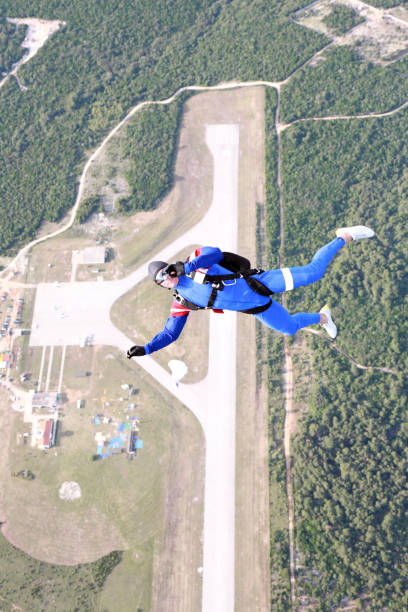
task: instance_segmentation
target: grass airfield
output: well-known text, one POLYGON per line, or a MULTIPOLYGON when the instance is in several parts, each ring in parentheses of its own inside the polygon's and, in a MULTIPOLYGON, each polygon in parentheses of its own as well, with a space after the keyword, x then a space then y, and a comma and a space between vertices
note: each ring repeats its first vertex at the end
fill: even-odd
MULTIPOLYGON (((124 574, 133 576, 126 590, 119 589, 112 575, 109 583, 113 599, 121 602, 120 609, 132 609, 132 601, 144 593, 140 607, 150 609, 151 592, 144 584, 152 574, 155 546, 166 537, 166 498, 171 497, 175 514, 184 513, 183 527, 198 538, 202 517, 202 470, 196 468, 202 463, 202 434, 196 418, 184 408, 168 398, 148 380, 142 378, 130 364, 123 367, 121 355, 108 349, 97 349, 94 364, 97 375, 90 384, 88 392, 78 391, 85 400, 84 409, 77 409, 71 401, 63 407, 57 446, 43 452, 23 445, 11 445, 6 475, 3 485, 3 501, 7 509, 6 535, 10 534, 11 542, 35 558, 55 564, 72 565, 93 561, 114 550, 126 551, 123 562, 127 568, 124 574), (131 381, 137 393, 130 400, 137 404, 134 412, 139 419, 143 447, 132 462, 124 454, 111 456, 105 460, 91 460, 97 448, 94 436, 97 431, 113 437, 117 434, 119 424, 126 421, 128 400, 119 401, 126 394, 119 385, 131 381), (188 457, 196 467, 194 476, 183 473, 191 510, 186 514, 179 505, 186 503, 177 481, 180 476, 179 462, 188 457), (63 502, 57 492, 64 481, 79 482, 82 494, 81 499, 63 502), (28 467, 37 477, 29 482, 10 475, 28 467), (92 419, 96 413, 111 417, 112 423, 95 425, 92 419), (102 405, 99 389, 102 385, 106 402, 102 405), (22 508, 29 508, 30 512, 22 512, 22 508)), ((11 429, 11 441, 17 440, 17 435, 28 428, 15 416, 11 429)), ((192 571, 200 565, 200 549, 196 548, 190 561, 192 571)), ((115 570, 121 574, 124 570, 120 567, 115 570)))

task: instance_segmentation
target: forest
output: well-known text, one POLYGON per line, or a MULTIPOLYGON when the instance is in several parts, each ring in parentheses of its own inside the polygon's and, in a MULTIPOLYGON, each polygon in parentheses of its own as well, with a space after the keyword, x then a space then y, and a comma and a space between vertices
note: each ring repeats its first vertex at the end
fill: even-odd
POLYGON ((0 81, 12 68, 14 63, 18 62, 26 52, 21 46, 21 44, 25 37, 25 27, 21 27, 17 29, 15 24, 9 23, 5 18, 0 16, 0 81))
MULTIPOLYGON (((281 386, 283 345, 282 336, 260 325, 257 327, 258 347, 257 357, 264 378, 268 394, 269 471, 270 503, 270 576, 271 610, 290 610, 289 551, 289 538, 287 526, 288 507, 287 503, 285 458, 283 445, 285 412, 284 397, 281 386)), ((256 263, 267 269, 279 268, 280 234, 279 194, 277 188, 277 136, 275 126, 275 119, 277 100, 276 90, 266 88, 265 117, 265 153, 266 199, 264 209, 264 222, 261 226, 263 248, 256 263)), ((278 301, 281 296, 274 296, 278 301)))
POLYGON ((297 578, 298 594, 304 593, 318 601, 321 610, 330 610, 344 599, 370 602, 370 610, 406 610, 408 605, 407 524, 407 457, 408 440, 406 392, 407 386, 401 378, 378 372, 362 372, 352 368, 346 359, 334 356, 329 346, 313 341, 314 373, 319 382, 313 383, 309 400, 310 410, 304 420, 293 450, 296 526, 296 540, 303 557, 297 578))
MULTIPOLYGON (((34 236, 43 220, 56 221, 74 204, 80 172, 92 150, 118 121, 139 101, 166 99, 182 86, 195 84, 208 85, 230 80, 283 79, 326 43, 325 37, 288 21, 287 16, 303 4, 299 1, 256 0, 250 3, 245 0, 187 0, 180 11, 175 1, 153 0, 149 3, 105 0, 101 3, 35 0, 30 5, 30 16, 64 21, 67 25, 52 36, 36 56, 20 69, 19 78, 27 90, 22 92, 14 78, 8 80, 0 94, 0 116, 4 119, 0 126, 0 211, 3 221, 0 228, 0 254, 11 254, 34 236)), ((12 14, 26 16, 26 1, 15 0, 12 14)), ((0 17, 8 16, 9 2, 0 0, 0 17)))
POLYGON ((404 3, 399 2, 395 2, 395 0, 370 0, 370 4, 375 7, 380 8, 391 8, 395 6, 399 6, 403 4, 404 3))
POLYGON ((406 422, 408 381, 406 374, 408 363, 406 323, 407 301, 407 208, 408 150, 404 136, 408 128, 408 112, 404 110, 386 118, 299 122, 282 133, 282 185, 285 241, 284 264, 289 266, 306 264, 318 248, 333 238, 335 228, 355 223, 363 223, 375 228, 376 237, 371 240, 349 245, 337 256, 320 282, 286 294, 288 311, 316 312, 326 301, 331 305, 338 328, 337 346, 360 365, 385 368, 389 371, 359 369, 346 357, 332 348, 327 340, 305 334, 313 359, 313 372, 308 391, 308 412, 298 427, 292 450, 294 481, 297 550, 301 560, 296 576, 297 597, 306 603, 317 603, 319 611, 337 609, 341 602, 354 601, 363 609, 363 603, 371 610, 406 610, 408 605, 407 470, 408 427, 406 422))
POLYGON ((281 119, 286 123, 302 118, 341 115, 357 115, 369 113, 383 113, 397 108, 407 100, 408 92, 408 80, 406 76, 408 69, 408 56, 387 66, 377 65, 361 60, 355 50, 347 46, 329 48, 325 54, 325 61, 312 66, 304 66, 294 74, 289 83, 282 87, 282 108, 281 119))
POLYGON ((59 566, 39 561, 12 546, 4 537, 0 534, 0 574, 1 608, 3 612, 8 612, 16 609, 16 600, 20 609, 29 610, 54 610, 58 609, 83 611, 96 609, 99 594, 106 579, 121 560, 123 553, 116 551, 112 552, 95 562, 73 566, 59 566))
POLYGON ((334 4, 331 9, 330 13, 322 20, 336 35, 340 35, 346 32, 360 23, 364 22, 364 18, 360 16, 350 7, 340 4, 334 4))
POLYGON ((377 119, 345 120, 296 124, 282 134, 282 170, 286 241, 285 260, 287 265, 301 265, 307 262, 315 250, 330 240, 336 228, 357 220, 375 228, 377 235, 375 242, 367 241, 353 245, 332 262, 329 272, 321 282, 287 296, 289 307, 295 309, 300 307, 299 300, 306 309, 327 301, 335 304, 341 324, 341 333, 338 340, 339 346, 361 363, 405 371, 408 366, 408 339, 405 327, 405 315, 407 307, 407 244, 408 146, 404 136, 408 129, 408 110, 403 110, 390 117, 377 119), (308 236, 307 249, 304 248, 304 235, 308 236))
MULTIPOLYGON (((312 68, 300 66, 329 41, 326 37, 292 22, 287 18, 304 4, 298 0, 284 2, 257 0, 249 4, 244 0, 189 0, 182 11, 175 9, 174 2, 151 1, 147 9, 144 3, 107 0, 101 3, 34 0, 30 5, 30 14, 46 19, 60 19, 67 24, 51 37, 37 55, 20 69, 19 78, 27 90, 22 92, 14 78, 9 79, 0 92, 0 114, 4 119, 0 126, 0 211, 3 221, 0 228, 0 254, 9 255, 35 236, 42 221, 57 221, 74 205, 80 172, 91 152, 115 124, 139 101, 165 99, 183 86, 192 84, 209 85, 230 80, 281 80, 298 70, 282 93, 282 120, 289 121, 300 117, 339 112, 355 113, 387 110, 403 102, 407 93, 406 66, 408 60, 402 60, 386 67, 361 63, 354 51, 346 47, 334 48, 328 52, 326 61, 312 68)), ((13 2, 13 15, 25 16, 26 4, 23 0, 13 2)), ((9 2, 0 0, 0 19, 4 22, 9 13, 9 2)), ((133 210, 135 198, 131 202, 122 202, 123 209, 133 210)), ((154 188, 155 194, 146 198, 155 201, 157 192, 154 188)))
POLYGON ((130 169, 126 174, 126 178, 130 191, 130 196, 121 198, 117 207, 117 212, 131 214, 139 210, 152 210, 172 187, 174 178, 173 173, 177 148, 177 140, 182 113, 183 104, 189 96, 182 93, 171 106, 152 106, 142 110, 127 128, 121 153, 124 159, 130 160, 130 169))
MULTIPOLYGON (((121 171, 126 182, 128 194, 117 198, 115 202, 115 210, 117 214, 127 215, 142 210, 146 211, 153 209, 172 187, 174 182, 174 168, 177 151, 177 142, 184 101, 192 94, 183 92, 171 105, 154 105, 143 108, 139 113, 135 114, 130 122, 123 128, 120 136, 112 147, 116 150, 111 152, 112 160, 109 172, 111 177, 115 177, 118 171, 115 163, 120 162, 124 167, 121 171)), ((94 212, 104 212, 103 198, 98 194, 84 198, 81 202, 76 215, 76 221, 81 224, 85 222, 94 212)))

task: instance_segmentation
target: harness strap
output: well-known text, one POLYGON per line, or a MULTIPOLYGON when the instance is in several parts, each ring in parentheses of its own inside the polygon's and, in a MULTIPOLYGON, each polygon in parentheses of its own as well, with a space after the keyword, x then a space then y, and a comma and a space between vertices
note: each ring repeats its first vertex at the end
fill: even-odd
POLYGON ((173 294, 176 300, 182 305, 192 310, 207 309, 212 309, 218 293, 218 291, 221 291, 225 288, 221 282, 213 282, 212 285, 212 290, 208 302, 206 306, 199 306, 190 301, 183 297, 175 290, 173 294))
POLYGON ((250 269, 239 272, 221 275, 212 275, 206 274, 202 282, 207 283, 221 282, 231 280, 242 278, 247 278, 248 276, 252 276, 264 272, 264 270, 255 268, 256 269, 250 269))
POLYGON ((205 307, 203 307, 199 306, 183 297, 176 291, 174 291, 173 295, 176 301, 182 305, 190 310, 194 310, 205 309, 205 307))
MULTIPOLYGON (((211 305, 205 307, 199 306, 188 300, 175 291, 174 296, 177 302, 190 310, 211 309, 211 305)), ((246 314, 250 314, 254 315, 265 311, 271 306, 272 302, 270 299, 266 304, 255 307, 250 309, 238 311, 246 314)), ((217 291, 213 289, 213 291, 210 297, 209 303, 210 305, 211 298, 213 293, 217 294, 217 291)), ((217 312, 222 312, 221 310, 217 312)))
POLYGON ((250 288, 256 293, 263 296, 269 296, 275 293, 271 290, 258 279, 254 276, 263 272, 261 269, 250 269, 235 273, 223 275, 212 275, 206 274, 200 283, 211 284, 213 288, 207 308, 209 308, 213 305, 216 298, 216 291, 214 294, 214 289, 217 291, 223 290, 224 286, 224 281, 232 280, 242 278, 246 281, 250 288))
POLYGON ((265 311, 271 306, 273 300, 269 300, 266 304, 256 307, 247 310, 243 310, 239 311, 239 312, 252 315, 259 314, 265 311))
POLYGON ((206 308, 210 310, 213 306, 217 296, 218 292, 218 291, 222 291, 225 287, 220 283, 222 282, 213 282, 212 285, 212 291, 210 295, 208 303, 206 308))

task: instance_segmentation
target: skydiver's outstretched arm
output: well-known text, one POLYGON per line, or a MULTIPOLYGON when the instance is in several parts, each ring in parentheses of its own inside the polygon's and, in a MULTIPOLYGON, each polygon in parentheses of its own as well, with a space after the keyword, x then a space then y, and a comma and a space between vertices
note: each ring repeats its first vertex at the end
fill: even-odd
POLYGON ((127 353, 128 358, 136 356, 141 356, 155 352, 167 346, 176 340, 177 340, 183 329, 187 319, 188 314, 181 315, 173 315, 168 318, 162 331, 157 334, 151 341, 143 346, 134 345, 127 353))
POLYGON ((144 346, 147 355, 159 350, 167 346, 177 340, 182 331, 187 320, 188 314, 181 316, 170 316, 167 320, 163 330, 156 335, 151 341, 144 346))

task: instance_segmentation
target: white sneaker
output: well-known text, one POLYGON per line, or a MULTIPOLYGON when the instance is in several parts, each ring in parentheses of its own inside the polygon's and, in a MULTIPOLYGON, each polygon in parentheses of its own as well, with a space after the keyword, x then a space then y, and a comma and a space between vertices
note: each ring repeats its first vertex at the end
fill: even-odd
POLYGON ((326 331, 331 338, 333 339, 336 337, 337 333, 337 328, 332 319, 330 310, 328 305, 326 304, 319 312, 325 314, 328 320, 329 321, 321 326, 326 330, 326 331))
POLYGON ((365 238, 369 238, 375 235, 374 231, 366 226, 350 226, 352 227, 339 228, 336 232, 336 237, 341 237, 340 234, 344 232, 344 231, 348 233, 352 236, 353 240, 356 240, 365 238))

